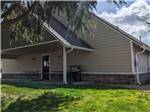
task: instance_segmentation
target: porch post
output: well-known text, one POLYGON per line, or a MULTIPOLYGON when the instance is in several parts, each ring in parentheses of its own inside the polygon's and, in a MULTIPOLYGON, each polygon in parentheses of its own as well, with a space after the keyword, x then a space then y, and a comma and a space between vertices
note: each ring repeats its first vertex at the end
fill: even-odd
POLYGON ((67 56, 65 47, 63 47, 63 83, 66 84, 67 84, 67 56))

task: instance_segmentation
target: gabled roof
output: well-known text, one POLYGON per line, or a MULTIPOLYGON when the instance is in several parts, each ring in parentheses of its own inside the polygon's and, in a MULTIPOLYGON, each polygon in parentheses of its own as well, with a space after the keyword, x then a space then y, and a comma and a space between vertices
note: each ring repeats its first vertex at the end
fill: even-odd
POLYGON ((77 35, 71 31, 67 29, 68 28, 64 26, 66 25, 64 25, 55 18, 53 16, 52 22, 51 20, 52 24, 51 25, 55 31, 59 33, 62 37, 72 45, 75 46, 83 47, 91 49, 94 49, 92 47, 83 40, 81 38, 77 37, 77 35))
MULTIPOLYGON (((51 19, 51 23, 49 26, 48 24, 44 22, 43 24, 45 29, 52 35, 53 35, 53 39, 54 38, 57 40, 67 48, 71 48, 87 51, 93 51, 94 49, 87 43, 83 40, 81 38, 77 37, 77 35, 70 30, 67 30, 69 29, 54 17, 52 17, 51 19)), ((13 48, 10 48, 2 50, 3 52, 5 51, 17 49, 24 48, 31 46, 40 45, 40 44, 44 44, 46 42, 39 42, 41 43, 30 45, 25 45, 13 48)))
POLYGON ((44 25, 47 29, 48 31, 54 35, 55 35, 55 38, 59 40, 63 44, 67 47, 78 49, 92 51, 93 49, 90 45, 80 38, 73 32, 70 30, 64 25, 54 17, 53 18, 52 16, 50 25, 48 25, 45 23, 44 25))
MULTIPOLYGON (((67 27, 54 17, 52 17, 51 20, 51 24, 49 25, 45 23, 44 24, 45 27, 48 32, 52 34, 55 38, 56 39, 64 45, 65 47, 78 49, 83 50, 89 51, 93 51, 95 49, 93 48, 87 43, 85 41, 78 37, 77 36, 76 34, 67 28, 67 27)), ((125 32, 117 27, 113 25, 107 21, 103 19, 92 13, 93 16, 98 20, 102 22, 112 28, 116 31, 120 33, 126 37, 131 40, 136 44, 141 47, 144 46, 146 47, 146 50, 150 51, 150 46, 149 46, 142 42, 137 39, 129 34, 125 32)))
POLYGON ((141 47, 144 46, 146 47, 146 50, 150 51, 150 46, 144 43, 137 39, 133 36, 122 30, 109 22, 98 16, 93 13, 92 14, 93 16, 100 21, 109 26, 112 28, 126 37, 130 40, 131 40, 136 44, 141 47))

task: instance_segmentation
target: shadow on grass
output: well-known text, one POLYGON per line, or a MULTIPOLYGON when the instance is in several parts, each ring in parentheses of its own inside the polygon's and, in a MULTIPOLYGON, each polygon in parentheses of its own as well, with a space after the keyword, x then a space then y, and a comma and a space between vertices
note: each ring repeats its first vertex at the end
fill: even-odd
POLYGON ((79 100, 79 96, 78 99, 76 96, 76 98, 69 96, 64 96, 61 94, 49 92, 46 92, 46 93, 42 95, 37 98, 33 99, 29 100, 31 99, 21 99, 21 97, 17 98, 15 101, 8 105, 9 106, 5 109, 1 111, 4 112, 49 112, 60 111, 59 106, 60 108, 60 104, 66 103, 64 104, 66 105, 76 100, 79 100))
POLYGON ((26 87, 36 89, 47 89, 62 88, 68 88, 69 90, 69 88, 73 89, 71 88, 76 89, 98 89, 102 90, 117 89, 126 89, 128 88, 118 87, 111 86, 109 85, 110 86, 103 84, 95 84, 97 83, 82 85, 68 85, 58 84, 60 85, 56 84, 53 84, 43 83, 36 81, 25 81, 19 82, 21 81, 16 82, 10 81, 12 82, 8 81, 2 81, 2 84, 7 84, 19 87, 26 87))

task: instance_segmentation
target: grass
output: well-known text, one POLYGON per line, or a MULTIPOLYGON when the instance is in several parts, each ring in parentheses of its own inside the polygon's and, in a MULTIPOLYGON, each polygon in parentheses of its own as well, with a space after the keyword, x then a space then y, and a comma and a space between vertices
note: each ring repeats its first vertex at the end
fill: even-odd
POLYGON ((36 82, 23 82, 21 83, 11 83, 3 84, 1 85, 2 91, 1 96, 2 112, 150 112, 150 93, 145 93, 142 91, 136 90, 132 90, 120 88, 114 88, 100 85, 88 86, 73 86, 69 85, 67 86, 63 85, 57 86, 59 85, 40 84, 36 82))

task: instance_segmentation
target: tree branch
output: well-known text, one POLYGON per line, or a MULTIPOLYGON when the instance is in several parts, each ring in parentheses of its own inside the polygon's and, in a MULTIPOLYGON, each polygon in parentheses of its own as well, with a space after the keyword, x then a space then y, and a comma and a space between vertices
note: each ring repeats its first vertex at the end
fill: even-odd
POLYGON ((7 25, 9 24, 9 25, 14 23, 18 21, 29 14, 34 8, 37 3, 37 1, 35 1, 27 10, 22 13, 22 15, 16 17, 16 18, 8 20, 7 20, 4 21, 0 24, 7 25))
POLYGON ((11 4, 13 5, 6 11, 2 13, 1 18, 4 18, 12 12, 12 10, 14 10, 18 5, 18 3, 13 3, 15 4, 11 4))

